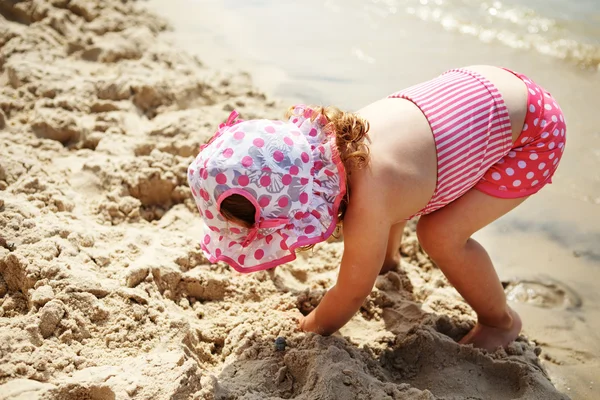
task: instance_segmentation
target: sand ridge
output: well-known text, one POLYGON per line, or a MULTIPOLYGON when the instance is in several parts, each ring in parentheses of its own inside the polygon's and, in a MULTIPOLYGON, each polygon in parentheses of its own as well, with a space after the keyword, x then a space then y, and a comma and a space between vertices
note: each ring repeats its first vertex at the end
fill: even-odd
POLYGON ((255 399, 276 398, 325 399, 515 399, 561 399, 538 361, 539 350, 523 336, 506 350, 490 354, 453 342, 472 327, 473 314, 418 246, 412 225, 405 233, 402 267, 379 278, 375 288, 355 318, 335 336, 325 337, 297 332, 295 317, 314 308, 334 281, 344 244, 335 240, 300 255, 295 262, 273 270, 243 276, 224 265, 211 265, 199 251, 199 217, 187 186, 186 171, 197 150, 235 107, 244 119, 281 117, 285 107, 254 88, 248 75, 237 71, 215 71, 161 39, 167 24, 132 1, 34 0, 0 2, 0 399, 255 399), (286 337, 286 350, 274 347, 276 337, 286 337))

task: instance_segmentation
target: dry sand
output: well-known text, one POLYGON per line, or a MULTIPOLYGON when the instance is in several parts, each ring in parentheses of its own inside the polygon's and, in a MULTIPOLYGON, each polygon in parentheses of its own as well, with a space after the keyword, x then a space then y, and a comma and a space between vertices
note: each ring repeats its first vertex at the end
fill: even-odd
POLYGON ((314 309, 325 290, 333 284, 343 245, 340 241, 323 244, 313 252, 301 254, 297 261, 268 272, 240 275, 225 265, 208 263, 199 250, 199 219, 186 182, 186 169, 201 142, 207 139, 235 106, 244 118, 281 116, 285 107, 253 88, 247 73, 211 70, 165 41, 160 34, 167 24, 130 1, 77 0, 0 1, 0 399, 327 399, 564 399, 549 380, 538 357, 541 350, 525 337, 492 354, 454 343, 473 325, 473 313, 419 248, 412 226, 404 234, 402 269, 379 278, 376 287, 352 321, 332 338, 297 332, 294 317, 314 309), (286 337, 286 349, 275 348, 275 337, 286 337))

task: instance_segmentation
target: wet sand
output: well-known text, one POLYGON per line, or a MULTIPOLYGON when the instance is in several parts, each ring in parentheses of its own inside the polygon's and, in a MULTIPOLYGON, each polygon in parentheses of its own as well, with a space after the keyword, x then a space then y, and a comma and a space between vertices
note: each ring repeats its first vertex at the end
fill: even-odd
MULTIPOLYGON (((595 285, 587 271, 595 261, 593 232, 584 206, 576 213, 552 214, 571 233, 556 236, 556 226, 530 223, 544 209, 532 199, 521 219, 505 219, 482 233, 500 267, 509 291, 527 320, 525 334, 505 350, 488 353, 454 343, 473 325, 473 314, 418 246, 412 225, 405 233, 402 268, 382 276, 358 315, 336 335, 327 338, 298 332, 293 317, 312 310, 335 278, 342 249, 341 242, 327 243, 274 271, 241 275, 223 265, 211 265, 200 252, 198 215, 186 182, 186 171, 198 148, 235 107, 246 118, 278 118, 288 105, 256 88, 244 68, 252 71, 250 58, 219 64, 231 52, 217 41, 193 54, 184 52, 185 43, 169 44, 164 21, 145 11, 141 4, 117 1, 40 3, 0 1, 0 233, 0 399, 97 399, 364 398, 423 399, 446 398, 501 398, 538 399, 593 398, 584 381, 597 369, 597 341, 593 338, 594 298, 589 296, 595 285), (275 337, 286 337, 286 349, 274 347, 275 337), (520 245, 540 250, 506 252, 520 245), (552 279, 541 281, 536 274, 545 270, 552 279), (567 268, 545 268, 562 263, 567 268)), ((555 196, 578 202, 579 196, 559 190, 555 196)), ((207 9, 195 15, 212 19, 207 9)), ((214 13, 213 22, 228 14, 214 13)))

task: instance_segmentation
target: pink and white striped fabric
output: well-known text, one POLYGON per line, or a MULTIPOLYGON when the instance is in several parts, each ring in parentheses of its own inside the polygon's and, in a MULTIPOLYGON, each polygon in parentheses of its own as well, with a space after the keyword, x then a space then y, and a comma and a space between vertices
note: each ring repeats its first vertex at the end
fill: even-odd
POLYGON ((433 132, 437 153, 437 183, 435 191, 427 206, 412 217, 428 214, 450 203, 475 186, 489 168, 503 157, 512 149, 512 132, 508 111, 500 93, 492 83, 484 77, 472 71, 463 69, 453 69, 432 80, 416 85, 393 94, 388 97, 408 99, 419 107, 427 119, 433 132))

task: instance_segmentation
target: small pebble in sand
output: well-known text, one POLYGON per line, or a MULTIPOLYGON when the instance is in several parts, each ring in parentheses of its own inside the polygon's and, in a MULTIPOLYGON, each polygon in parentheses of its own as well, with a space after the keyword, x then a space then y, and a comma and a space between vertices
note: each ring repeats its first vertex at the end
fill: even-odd
POLYGON ((277 337, 275 340, 275 349, 278 351, 284 351, 286 348, 286 339, 283 337, 277 337))
POLYGON ((0 246, 12 252, 13 251, 16 249, 16 246, 12 243, 7 242, 3 237, 0 237, 0 246))

